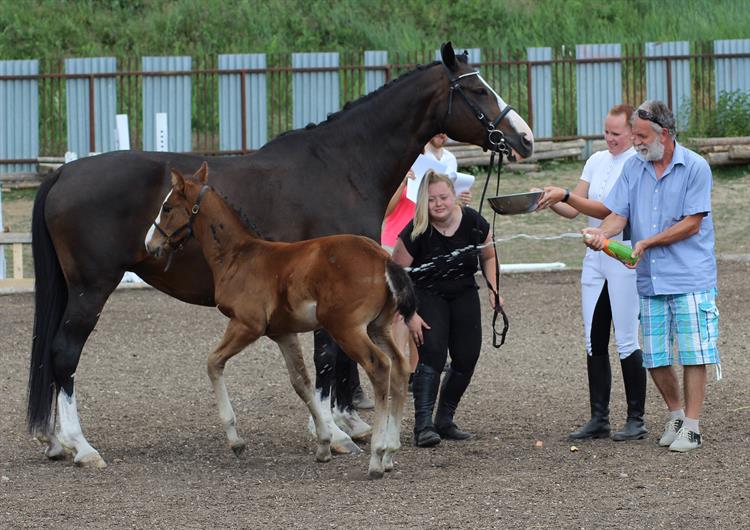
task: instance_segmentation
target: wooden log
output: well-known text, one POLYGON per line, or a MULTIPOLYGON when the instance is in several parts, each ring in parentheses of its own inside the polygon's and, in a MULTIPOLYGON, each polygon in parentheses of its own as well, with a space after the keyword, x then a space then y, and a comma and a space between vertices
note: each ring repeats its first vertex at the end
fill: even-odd
POLYGON ((708 162, 710 166, 714 167, 723 166, 734 165, 738 165, 750 163, 750 159, 732 159, 729 152, 719 152, 717 153, 707 153, 704 157, 708 162))
POLYGON ((741 160, 746 162, 750 161, 750 145, 734 145, 729 148, 729 158, 733 160, 741 160))
POLYGON ((561 158, 580 157, 582 154, 582 149, 577 147, 576 147, 566 149, 536 153, 531 157, 525 160, 531 162, 541 160, 548 160, 552 159, 561 158))
POLYGON ((750 144, 750 136, 746 136, 744 137, 732 137, 710 138, 690 138, 685 141, 685 143, 696 148, 712 146, 729 145, 750 144))
POLYGON ((30 244, 32 241, 32 237, 30 233, 1 232, 0 233, 0 244, 30 244))

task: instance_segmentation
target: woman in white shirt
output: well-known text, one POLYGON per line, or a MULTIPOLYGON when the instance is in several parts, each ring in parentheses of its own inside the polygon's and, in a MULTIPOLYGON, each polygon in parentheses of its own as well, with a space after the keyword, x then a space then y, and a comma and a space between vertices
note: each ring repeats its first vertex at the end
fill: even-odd
MULTIPOLYGON (((645 404, 646 376, 638 340, 638 328, 639 302, 636 285, 636 273, 605 253, 586 250, 581 277, 582 310, 586 340, 587 366, 591 411, 591 419, 568 436, 572 439, 601 438, 610 436, 609 405, 611 385, 611 373, 608 350, 610 327, 614 323, 616 344, 622 369, 627 402, 627 420, 624 428, 611 435, 614 441, 642 439, 647 434, 643 420, 645 404)), ((557 187, 546 187, 540 201, 540 210, 549 207, 557 214, 572 219, 580 213, 587 215, 589 227, 597 227, 610 212, 602 203, 620 176, 623 165, 635 152, 632 146, 630 123, 633 107, 628 105, 617 105, 610 110, 604 122, 604 133, 608 149, 594 154, 587 160, 580 179, 573 191, 557 187)), ((622 233, 612 238, 630 245, 629 236, 622 233)))

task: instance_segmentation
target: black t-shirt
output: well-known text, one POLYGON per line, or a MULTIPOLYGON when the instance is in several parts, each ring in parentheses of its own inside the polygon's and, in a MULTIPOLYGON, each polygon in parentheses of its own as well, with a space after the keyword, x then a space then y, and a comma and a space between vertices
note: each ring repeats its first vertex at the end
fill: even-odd
POLYGON ((486 239, 489 232, 489 223, 476 211, 465 206, 462 210, 463 215, 458 228, 452 236, 446 237, 429 224, 423 234, 412 240, 413 220, 403 229, 399 236, 408 252, 413 258, 410 275, 416 287, 444 296, 451 296, 469 288, 478 288, 474 276, 478 269, 478 259, 479 247, 486 239))

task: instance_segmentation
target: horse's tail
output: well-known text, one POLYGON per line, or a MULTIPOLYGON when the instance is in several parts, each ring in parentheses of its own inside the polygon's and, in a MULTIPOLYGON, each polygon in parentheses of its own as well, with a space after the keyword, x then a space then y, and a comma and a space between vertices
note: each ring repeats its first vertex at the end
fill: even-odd
POLYGON ((32 218, 32 244, 35 278, 35 310, 30 367, 29 371, 27 421, 29 432, 46 432, 51 415, 52 402, 57 388, 54 379, 54 371, 52 353, 52 343, 62 318, 67 302, 67 286, 45 219, 45 210, 46 200, 50 190, 58 180, 60 173, 59 169, 43 181, 35 197, 32 218))
POLYGON ((417 305, 417 299, 413 284, 409 275, 402 267, 395 263, 392 259, 388 259, 386 266, 386 277, 389 288, 395 299, 398 312, 399 312, 407 322, 416 311, 417 305))

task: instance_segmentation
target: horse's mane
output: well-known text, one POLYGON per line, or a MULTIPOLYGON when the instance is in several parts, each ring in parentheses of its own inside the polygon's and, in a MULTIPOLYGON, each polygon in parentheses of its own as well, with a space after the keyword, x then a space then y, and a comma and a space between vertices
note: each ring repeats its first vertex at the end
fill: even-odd
MULTIPOLYGON (((345 114, 353 109, 358 107, 376 97, 384 91, 401 82, 413 75, 442 63, 441 61, 435 61, 426 65, 417 65, 415 69, 410 70, 396 78, 381 86, 375 90, 353 101, 346 102, 341 110, 330 114, 326 119, 318 124, 311 123, 305 126, 304 130, 313 129, 329 123, 341 118, 345 114)), ((302 129, 294 129, 280 133, 274 140, 296 131, 300 131, 302 129)))

